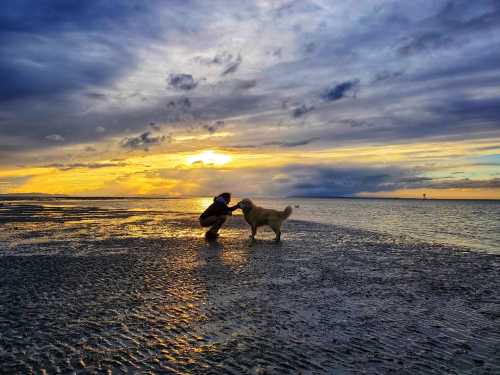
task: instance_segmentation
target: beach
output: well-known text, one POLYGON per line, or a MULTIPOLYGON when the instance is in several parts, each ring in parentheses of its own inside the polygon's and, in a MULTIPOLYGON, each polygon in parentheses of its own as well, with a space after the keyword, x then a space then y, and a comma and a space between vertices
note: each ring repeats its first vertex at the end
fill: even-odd
POLYGON ((259 232, 255 243, 247 239, 250 231, 241 216, 231 217, 217 242, 206 242, 195 213, 162 212, 80 206, 56 206, 6 202, 0 210, 0 373, 11 374, 99 373, 294 374, 499 374, 500 367, 500 255, 353 228, 294 220, 287 221, 283 228, 283 242, 276 244, 269 230, 259 232))

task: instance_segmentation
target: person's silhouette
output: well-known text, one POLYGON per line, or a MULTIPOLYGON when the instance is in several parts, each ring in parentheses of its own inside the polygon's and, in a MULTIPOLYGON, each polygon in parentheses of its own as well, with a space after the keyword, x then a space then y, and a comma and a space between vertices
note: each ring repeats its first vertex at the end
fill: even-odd
POLYGON ((202 227, 210 227, 210 229, 206 232, 205 237, 208 239, 214 239, 218 237, 218 232, 221 227, 225 222, 227 220, 227 216, 232 214, 233 211, 239 208, 238 204, 234 206, 230 207, 228 205, 231 199, 231 193, 225 192, 215 197, 214 196, 214 201, 200 216, 199 220, 202 227))

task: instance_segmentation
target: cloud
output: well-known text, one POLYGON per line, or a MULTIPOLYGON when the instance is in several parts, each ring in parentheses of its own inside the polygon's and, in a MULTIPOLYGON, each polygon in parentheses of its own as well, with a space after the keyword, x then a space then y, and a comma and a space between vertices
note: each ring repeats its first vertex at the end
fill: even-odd
POLYGON ((177 90, 188 91, 193 90, 198 84, 198 82, 194 80, 193 76, 190 74, 170 74, 167 81, 169 87, 177 90))
POLYGON ((326 101, 336 101, 346 97, 350 93, 355 94, 359 85, 359 79, 354 79, 356 80, 346 81, 336 85, 323 91, 321 95, 321 98, 326 101))
POLYGON ((242 58, 240 54, 239 54, 237 58, 226 65, 221 74, 221 76, 226 76, 226 75, 235 73, 237 71, 239 67, 242 62, 242 58))
POLYGON ((152 136, 151 132, 148 131, 143 133, 136 137, 126 137, 120 142, 120 146, 132 150, 140 150, 149 151, 150 147, 161 144, 166 141, 170 141, 170 137, 163 136, 152 136))
POLYGON ((58 134, 56 134, 46 135, 45 139, 56 142, 61 142, 65 140, 66 139, 62 136, 58 134))
POLYGON ((301 140, 296 141, 282 142, 278 144, 279 146, 284 147, 297 147, 307 145, 316 141, 320 139, 318 138, 311 138, 307 139, 301 140))
POLYGON ((24 184, 27 181, 33 176, 30 175, 26 175, 28 176, 5 177, 0 177, 0 193, 3 193, 14 187, 24 184))
POLYGON ((269 142, 261 144, 260 146, 277 146, 281 147, 290 148, 302 146, 307 145, 314 142, 319 140, 319 138, 313 137, 315 138, 311 138, 293 141, 283 142, 269 142))
POLYGON ((490 179, 477 180, 471 179, 449 180, 445 180, 434 183, 428 186, 437 189, 479 189, 484 188, 493 189, 500 188, 500 178, 494 178, 490 179))
POLYGON ((230 93, 240 91, 246 91, 251 89, 257 86, 257 80, 253 79, 247 79, 249 80, 241 79, 227 79, 214 84, 213 86, 219 94, 223 92, 227 92, 230 93))
POLYGON ((500 24, 500 4, 494 0, 487 0, 475 3, 465 0, 448 0, 445 4, 440 12, 437 13, 434 21, 443 29, 453 34, 459 34, 477 32, 498 28, 500 24))
POLYGON ((170 100, 167 104, 167 107, 171 109, 175 109, 174 108, 182 110, 187 110, 191 108, 192 104, 190 99, 186 97, 185 97, 174 100, 170 100))
POLYGON ((376 73, 373 79, 372 83, 376 83, 381 82, 392 80, 402 77, 405 73, 402 71, 383 71, 376 73))
POLYGON ((400 167, 386 167, 382 168, 372 167, 343 167, 291 165, 281 169, 280 173, 287 178, 280 179, 276 187, 282 194, 300 196, 354 196, 360 193, 373 193, 377 192, 419 188, 428 189, 454 189, 465 188, 469 189, 500 188, 500 178, 480 180, 464 179, 440 179, 415 174, 415 170, 406 170, 400 167))
POLYGON ((309 105, 303 104, 301 106, 294 108, 294 110, 292 112, 292 116, 295 118, 297 118, 301 117, 314 110, 315 108, 313 105, 309 105))
POLYGON ((91 99, 98 100, 103 100, 107 99, 108 96, 106 94, 95 92, 89 92, 85 94, 85 96, 91 99))
POLYGON ((419 34, 408 37, 403 40, 398 48, 398 53, 403 56, 406 56, 424 51, 431 50, 435 48, 441 48, 447 45, 451 44, 452 40, 449 36, 443 35, 437 32, 426 32, 419 34))
POLYGON ((231 145, 227 148, 241 149, 250 148, 255 148, 271 146, 276 146, 280 147, 289 148, 304 146, 317 141, 321 138, 313 137, 314 138, 303 139, 292 141, 285 142, 279 141, 268 142, 253 144, 249 144, 231 145))
POLYGON ((122 167, 128 164, 123 162, 119 163, 102 162, 100 163, 71 163, 67 164, 61 163, 54 163, 44 166, 47 167, 56 168, 60 170, 64 171, 83 168, 88 169, 96 169, 114 167, 122 167))
POLYGON ((211 134, 215 133, 217 131, 223 127, 224 127, 224 121, 220 120, 218 120, 210 124, 206 124, 202 127, 205 129, 211 134))
POLYGON ((158 131, 162 130, 161 129, 159 125, 158 126, 155 122, 151 122, 148 124, 153 130, 158 131))
POLYGON ((101 126, 97 126, 99 127, 96 127, 96 132, 98 133, 102 133, 106 132, 106 128, 101 126))
POLYGON ((229 63, 232 62, 234 57, 230 52, 226 51, 220 51, 222 52, 218 52, 212 57, 211 58, 202 56, 195 56, 194 61, 200 64, 207 65, 224 65, 229 63))
MULTIPOLYGON (((497 0, 472 1, 424 0, 417 2, 383 1, 374 6, 372 1, 358 3, 354 12, 351 4, 340 2, 333 7, 328 1, 251 1, 242 6, 225 1, 147 1, 131 0, 126 2, 93 0, 62 5, 55 1, 3 1, 0 6, 0 157, 2 165, 25 164, 43 155, 46 164, 57 160, 66 149, 81 151, 88 145, 94 146, 104 158, 114 148, 108 142, 126 137, 126 149, 146 149, 149 141, 141 141, 139 135, 150 129, 148 138, 158 138, 160 127, 180 133, 196 130, 217 131, 216 120, 232 124, 228 137, 210 137, 209 142, 215 147, 227 143, 252 147, 301 147, 293 144, 311 140, 308 149, 319 150, 350 146, 392 145, 401 143, 471 141, 499 138, 498 90, 500 67, 500 6, 497 0), (48 134, 66 137, 65 141, 45 139, 48 134), (356 101, 343 99, 355 96, 362 86, 363 94, 356 101), (105 132, 96 131, 98 125, 105 127, 105 132)), ((187 151, 200 145, 195 141, 176 144, 176 151, 187 151)))
MULTIPOLYGON (((2 83, 0 90, 0 101, 17 100, 30 97, 53 96, 86 88, 109 84, 133 67, 137 61, 133 50, 137 47, 134 39, 129 36, 157 38, 162 25, 143 22, 155 10, 151 7, 147 7, 136 1, 126 3, 91 0, 62 5, 54 1, 41 0, 34 2, 25 1, 3 2, 0 6, 0 79, 2 83)), ((89 98, 100 99, 97 95, 89 94, 89 98)))

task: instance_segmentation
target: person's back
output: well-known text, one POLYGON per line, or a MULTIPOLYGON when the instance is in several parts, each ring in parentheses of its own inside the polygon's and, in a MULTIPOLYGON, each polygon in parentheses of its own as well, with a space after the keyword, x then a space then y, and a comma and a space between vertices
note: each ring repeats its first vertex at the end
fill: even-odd
POLYGON ((230 207, 228 205, 231 199, 231 193, 223 193, 213 198, 214 202, 201 214, 199 219, 201 227, 211 227, 206 233, 206 238, 212 239, 218 237, 218 231, 227 219, 227 215, 231 215, 233 211, 240 207, 237 205, 230 207))
POLYGON ((228 213, 231 212, 228 207, 224 198, 220 196, 216 197, 214 197, 214 200, 212 204, 200 215, 200 219, 204 219, 211 216, 218 216, 230 214, 228 213))

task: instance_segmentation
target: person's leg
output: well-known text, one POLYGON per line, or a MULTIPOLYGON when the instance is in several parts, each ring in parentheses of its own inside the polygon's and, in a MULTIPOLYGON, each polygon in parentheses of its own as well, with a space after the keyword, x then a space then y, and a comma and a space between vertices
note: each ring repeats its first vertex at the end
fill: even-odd
POLYGON ((207 232, 211 232, 209 233, 215 235, 219 232, 218 231, 225 222, 227 220, 227 216, 225 215, 220 215, 222 216, 217 216, 216 219, 211 226, 210 230, 207 232))
POLYGON ((223 215, 219 216, 212 216, 201 219, 200 220, 200 225, 203 227, 210 227, 210 229, 206 232, 206 236, 209 237, 217 237, 217 233, 218 231, 225 222, 227 220, 227 216, 223 215))
POLYGON ((203 227, 209 227, 213 225, 218 219, 217 216, 211 216, 201 219, 200 217, 200 225, 203 227))

